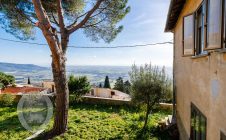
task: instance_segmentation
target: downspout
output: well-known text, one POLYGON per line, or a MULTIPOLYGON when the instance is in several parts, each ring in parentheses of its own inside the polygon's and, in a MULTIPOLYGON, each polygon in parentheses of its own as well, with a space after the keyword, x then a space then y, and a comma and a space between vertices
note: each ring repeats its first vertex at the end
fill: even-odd
POLYGON ((176 118, 176 86, 175 71, 175 33, 173 33, 173 39, 174 37, 173 42, 173 120, 177 119, 176 118))

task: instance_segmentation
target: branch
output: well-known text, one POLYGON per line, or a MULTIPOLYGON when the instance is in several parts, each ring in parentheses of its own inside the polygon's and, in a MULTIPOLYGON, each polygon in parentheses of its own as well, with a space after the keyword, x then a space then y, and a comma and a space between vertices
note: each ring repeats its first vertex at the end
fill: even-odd
POLYGON ((51 14, 53 18, 54 22, 58 27, 59 25, 59 24, 54 15, 52 11, 51 10, 51 14))
POLYGON ((61 69, 59 61, 61 58, 60 59, 61 54, 61 50, 59 49, 58 38, 56 38, 56 37, 50 29, 51 28, 51 24, 49 19, 42 5, 40 0, 32 0, 32 1, 34 5, 35 10, 39 23, 38 21, 37 26, 42 30, 44 37, 45 37, 51 51, 53 59, 53 62, 57 69, 58 70, 60 70, 61 69))
POLYGON ((106 17, 95 23, 83 26, 81 28, 93 27, 94 26, 101 23, 102 22, 108 17, 106 15, 106 17))
POLYGON ((61 44, 60 46, 63 52, 63 54, 65 54, 68 46, 69 38, 69 34, 67 33, 67 29, 65 27, 64 19, 63 14, 63 10, 61 1, 63 0, 57 0, 57 8, 59 23, 61 35, 61 44))
POLYGON ((63 9, 62 6, 61 0, 57 0, 57 10, 59 22, 59 24, 61 32, 63 32, 65 29, 64 19, 62 9, 63 9))
POLYGON ((29 21, 34 25, 35 25, 35 21, 34 23, 28 16, 27 18, 27 15, 23 13, 24 12, 19 9, 15 8, 17 13, 21 15, 21 16, 25 18, 29 21))
POLYGON ((86 13, 87 15, 89 11, 86 12, 76 18, 76 21, 80 18, 86 15, 86 13))
POLYGON ((77 22, 79 18, 80 18, 86 15, 86 13, 87 15, 89 11, 86 12, 76 18, 74 22, 70 25, 65 28, 70 28, 75 25, 76 25, 77 22))
POLYGON ((107 9, 110 4, 110 2, 106 7, 102 8, 98 8, 101 9, 98 13, 90 17, 92 18, 100 14, 105 10, 107 9))
POLYGON ((80 23, 76 25, 72 25, 70 26, 71 28, 69 30, 69 34, 70 34, 82 27, 85 23, 86 25, 86 23, 94 12, 96 11, 104 0, 98 0, 92 9, 88 12, 84 18, 80 23))

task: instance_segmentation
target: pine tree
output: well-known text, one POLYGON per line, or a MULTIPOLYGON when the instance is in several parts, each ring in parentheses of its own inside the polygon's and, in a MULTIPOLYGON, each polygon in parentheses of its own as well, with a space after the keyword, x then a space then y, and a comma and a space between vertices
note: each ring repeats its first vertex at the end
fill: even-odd
POLYGON ((109 78, 110 77, 106 76, 104 84, 104 88, 111 88, 110 85, 109 78))
POLYGON ((40 30, 47 43, 51 52, 53 80, 54 80, 56 90, 55 109, 55 115, 53 127, 46 136, 50 137, 64 133, 67 129, 69 101, 69 95, 67 83, 66 65, 68 46, 69 41, 72 34, 83 31, 85 35, 93 41, 97 41, 101 39, 107 43, 111 43, 122 30, 124 26, 119 26, 119 22, 126 16, 130 9, 127 5, 128 0, 88 0, 90 1, 82 0, 2 0, 0 3, 0 27, 9 33, 22 40, 34 39, 36 30, 40 30))

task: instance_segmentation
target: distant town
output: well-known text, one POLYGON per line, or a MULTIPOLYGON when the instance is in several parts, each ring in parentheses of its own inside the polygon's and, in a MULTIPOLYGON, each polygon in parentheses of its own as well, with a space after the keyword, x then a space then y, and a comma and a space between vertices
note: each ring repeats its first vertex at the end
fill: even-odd
MULTIPOLYGON (((125 81, 129 79, 129 77, 128 73, 131 69, 131 67, 129 66, 68 66, 67 69, 67 75, 83 76, 87 76, 88 79, 91 85, 92 84, 98 85, 101 83, 103 84, 105 76, 108 76, 111 86, 113 86, 115 82, 118 77, 122 77, 125 81)), ((40 84, 44 81, 52 81, 52 72, 50 67, 44 67, 36 65, 30 64, 22 64, 6 63, 0 62, 0 71, 14 76, 17 84, 26 84, 29 77, 32 84, 36 84, 36 85, 40 84)), ((172 78, 172 68, 170 67, 166 67, 166 72, 170 78, 171 76, 172 78)))

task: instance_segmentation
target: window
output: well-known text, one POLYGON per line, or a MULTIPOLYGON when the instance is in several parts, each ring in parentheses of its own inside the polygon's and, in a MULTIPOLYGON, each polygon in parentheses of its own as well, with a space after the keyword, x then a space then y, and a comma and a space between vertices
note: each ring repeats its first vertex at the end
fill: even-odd
POLYGON ((220 140, 226 140, 226 137, 224 133, 222 132, 221 131, 220 140))
POLYGON ((206 52, 205 50, 204 52, 204 49, 206 45, 206 3, 205 0, 197 11, 196 14, 195 26, 196 24, 195 30, 196 34, 195 32, 196 38, 196 53, 194 54, 198 55, 207 53, 206 52))
POLYGON ((207 49, 212 49, 221 48, 222 40, 221 41, 222 35, 222 12, 223 14, 222 10, 223 0, 208 0, 208 14, 207 35, 207 49))
POLYGON ((206 128, 207 122, 206 118, 198 109, 193 103, 191 106, 191 129, 190 136, 191 140, 206 140, 206 128))
POLYGON ((216 49, 222 48, 223 45, 225 49, 226 47, 226 0, 204 0, 199 8, 198 8, 194 14, 190 15, 184 17, 183 22, 183 55, 186 56, 198 55, 207 54, 207 50, 216 49))
POLYGON ((223 14, 223 16, 224 21, 223 19, 224 27, 223 32, 224 30, 223 38, 222 43, 223 41, 224 48, 226 48, 226 0, 223 0, 223 5, 222 3, 223 7, 223 10, 224 8, 223 12, 222 16, 223 14))
POLYGON ((194 38, 194 16, 192 13, 191 15, 185 16, 183 20, 183 30, 184 28, 183 33, 183 55, 185 56, 189 56, 194 55, 194 45, 195 47, 194 38))
POLYGON ((111 96, 115 95, 115 92, 113 91, 111 91, 111 96))

